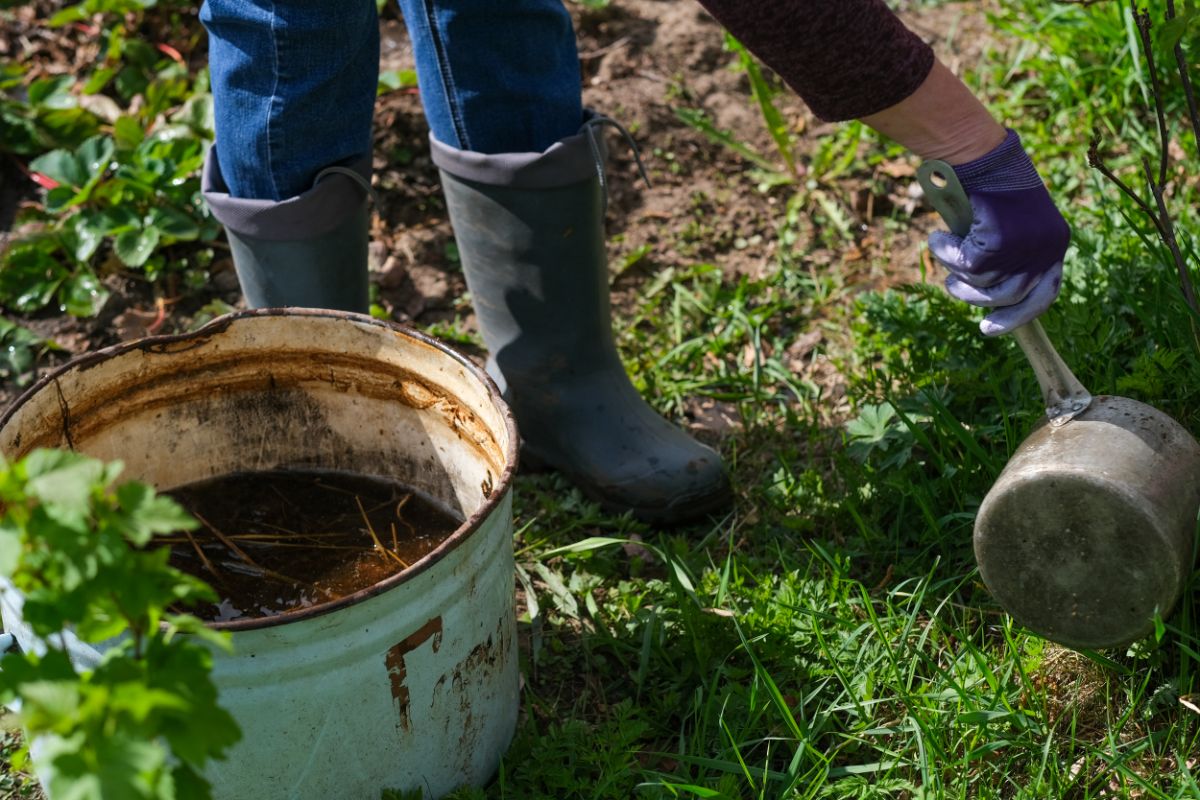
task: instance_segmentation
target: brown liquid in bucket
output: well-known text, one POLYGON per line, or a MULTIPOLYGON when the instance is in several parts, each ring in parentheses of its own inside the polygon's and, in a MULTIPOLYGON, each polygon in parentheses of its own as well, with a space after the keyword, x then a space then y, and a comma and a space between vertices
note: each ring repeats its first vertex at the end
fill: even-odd
POLYGON ((357 592, 407 568, 439 546, 461 523, 428 500, 396 483, 342 472, 281 470, 230 474, 176 488, 168 493, 202 523, 198 529, 172 537, 170 564, 209 583, 220 597, 219 603, 193 611, 208 621, 270 616, 329 601, 357 592))

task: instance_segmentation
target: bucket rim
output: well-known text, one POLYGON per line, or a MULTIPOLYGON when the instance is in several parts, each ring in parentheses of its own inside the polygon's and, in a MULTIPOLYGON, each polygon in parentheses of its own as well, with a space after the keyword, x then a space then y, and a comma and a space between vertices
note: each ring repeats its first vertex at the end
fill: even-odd
POLYGON ((264 308, 237 311, 217 317, 194 331, 139 338, 78 355, 47 372, 24 391, 0 415, 0 429, 6 427, 19 409, 34 396, 68 372, 88 369, 100 363, 133 351, 148 351, 209 338, 225 331, 239 322, 261 318, 292 317, 342 320, 387 330, 431 347, 456 362, 484 386, 489 400, 500 413, 508 439, 504 452, 505 466, 483 504, 433 550, 407 568, 365 588, 333 600, 264 617, 251 617, 220 621, 205 621, 205 626, 216 631, 239 632, 273 627, 326 615, 375 597, 409 581, 430 569, 479 530, 510 493, 518 468, 520 441, 515 419, 496 384, 485 370, 456 348, 409 325, 375 318, 358 312, 302 308, 264 308))

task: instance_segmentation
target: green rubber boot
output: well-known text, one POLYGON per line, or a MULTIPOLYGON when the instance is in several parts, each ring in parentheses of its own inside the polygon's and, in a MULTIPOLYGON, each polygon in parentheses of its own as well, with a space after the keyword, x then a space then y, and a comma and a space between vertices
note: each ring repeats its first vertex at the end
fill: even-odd
POLYGON ((208 153, 202 179, 202 192, 214 215, 225 227, 238 277, 249 308, 303 307, 365 312, 369 311, 367 251, 369 216, 369 164, 356 167, 331 167, 318 174, 311 189, 298 196, 280 202, 230 197, 213 148, 208 153))
POLYGON ((540 153, 489 155, 462 151, 432 140, 433 161, 441 170, 442 183, 464 271, 490 358, 488 368, 514 413, 523 439, 523 456, 560 470, 588 494, 614 510, 631 510, 640 518, 667 524, 698 517, 727 503, 731 494, 720 456, 659 416, 634 389, 620 360, 612 337, 603 223, 602 150, 587 128, 540 153))

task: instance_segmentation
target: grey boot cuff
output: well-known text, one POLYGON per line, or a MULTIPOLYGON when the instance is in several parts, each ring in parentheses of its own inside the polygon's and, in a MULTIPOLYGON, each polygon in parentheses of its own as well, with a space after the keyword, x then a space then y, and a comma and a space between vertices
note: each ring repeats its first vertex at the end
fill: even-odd
MULTIPOLYGON (((501 186, 519 189, 548 189, 568 186, 596 177, 603 165, 599 164, 590 144, 588 130, 581 128, 580 132, 556 142, 543 152, 488 154, 460 150, 443 143, 430 135, 432 160, 438 168, 458 178, 492 186, 501 186)), ((601 160, 607 157, 603 137, 594 133, 601 160)), ((585 121, 595 113, 585 109, 585 121)))
POLYGON ((312 188, 295 197, 280 201, 232 197, 221 174, 216 148, 212 146, 207 153, 202 175, 202 193, 216 219, 236 234, 272 241, 292 241, 317 237, 337 228, 345 219, 360 209, 368 190, 371 174, 371 158, 367 156, 348 166, 365 180, 362 184, 350 176, 336 172, 320 177, 312 188))

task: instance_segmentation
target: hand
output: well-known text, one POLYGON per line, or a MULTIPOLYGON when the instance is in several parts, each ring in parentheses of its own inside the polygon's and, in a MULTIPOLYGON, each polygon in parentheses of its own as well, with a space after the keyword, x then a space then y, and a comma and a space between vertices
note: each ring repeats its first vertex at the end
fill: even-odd
POLYGON ((970 201, 974 218, 966 237, 942 231, 932 233, 928 241, 933 256, 951 272, 945 282, 949 294, 975 306, 996 309, 979 324, 982 332, 989 337, 1006 333, 1041 315, 1058 296, 1062 277, 1062 260, 1070 240, 1070 228, 1056 207, 1015 132, 1010 130, 1002 143, 988 154, 953 168, 970 201))

